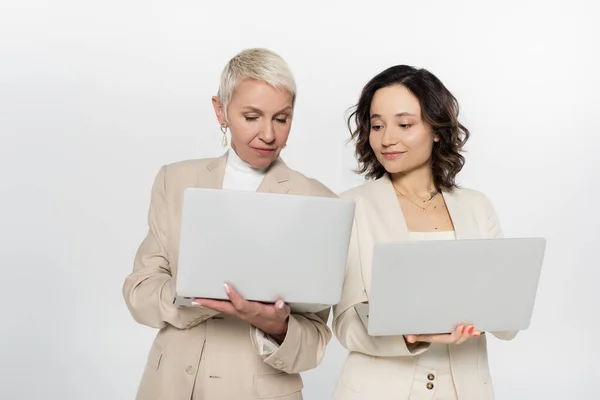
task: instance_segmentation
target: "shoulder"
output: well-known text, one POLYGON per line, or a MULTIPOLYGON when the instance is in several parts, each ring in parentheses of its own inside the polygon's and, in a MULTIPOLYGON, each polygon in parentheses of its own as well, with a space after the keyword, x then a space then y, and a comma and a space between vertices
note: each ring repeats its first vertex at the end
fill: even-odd
POLYGON ((295 192, 297 192, 308 195, 312 196, 325 197, 339 197, 325 185, 316 179, 307 176, 301 173, 286 166, 288 170, 289 174, 290 186, 292 186, 295 192))
POLYGON ((373 195, 382 184, 381 178, 373 181, 368 181, 360 185, 347 190, 338 195, 343 198, 348 198, 356 200, 362 199, 365 200, 373 196, 373 195))
POLYGON ((462 202, 468 202, 472 204, 486 204, 490 202, 489 198, 482 192, 471 188, 459 187, 450 192, 444 194, 450 196, 451 196, 462 202))
POLYGON ((171 178, 175 178, 179 176, 191 173, 196 173, 204 168, 206 168, 213 162, 217 160, 217 158, 205 158, 203 159, 194 159, 184 160, 168 164, 167 164, 162 167, 166 176, 171 178))
POLYGON ((495 211, 492 201, 483 192, 469 188, 459 187, 450 192, 445 193, 445 196, 450 197, 461 205, 470 209, 476 213, 478 209, 487 215, 495 211))
POLYGON ((181 187, 185 187, 195 183, 198 179, 199 174, 203 171, 207 171, 208 167, 218 159, 216 158, 206 158, 202 159, 194 159, 184 160, 163 165, 159 170, 155 179, 155 185, 162 185, 164 190, 167 191, 181 187))

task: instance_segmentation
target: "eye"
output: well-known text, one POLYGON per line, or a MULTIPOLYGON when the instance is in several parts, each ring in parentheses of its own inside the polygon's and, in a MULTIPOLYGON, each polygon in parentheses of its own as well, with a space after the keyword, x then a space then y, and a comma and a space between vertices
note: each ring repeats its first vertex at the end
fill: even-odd
POLYGON ((400 124, 399 126, 404 129, 408 129, 414 125, 410 124, 400 124))
POLYGON ((259 118, 255 116, 245 116, 245 120, 249 122, 254 121, 255 121, 259 118))
POLYGON ((275 120, 279 123, 283 124, 287 123, 287 119, 285 118, 281 119, 283 118, 278 118, 275 120))
POLYGON ((371 128, 371 130, 377 131, 383 128, 381 125, 372 125, 371 128))

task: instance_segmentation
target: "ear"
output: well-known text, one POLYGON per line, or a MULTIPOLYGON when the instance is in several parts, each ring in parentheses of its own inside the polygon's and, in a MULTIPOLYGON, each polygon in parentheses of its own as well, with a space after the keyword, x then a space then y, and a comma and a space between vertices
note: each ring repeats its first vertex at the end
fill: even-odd
POLYGON ((215 113, 220 126, 227 125, 226 116, 225 118, 225 113, 220 100, 218 96, 213 96, 212 98, 212 102, 215 113))

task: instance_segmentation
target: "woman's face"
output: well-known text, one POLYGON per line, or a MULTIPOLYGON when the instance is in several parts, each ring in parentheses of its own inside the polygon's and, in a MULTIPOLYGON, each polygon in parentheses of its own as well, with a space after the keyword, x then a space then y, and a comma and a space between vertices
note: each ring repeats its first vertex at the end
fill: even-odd
POLYGON ((246 79, 239 83, 228 105, 226 119, 218 98, 213 97, 213 104, 220 124, 226 123, 231 133, 231 146, 239 157, 254 168, 265 168, 278 158, 288 139, 293 115, 293 95, 284 89, 277 89, 262 81, 246 79))
POLYGON ((435 136, 431 127, 422 120, 420 102, 406 87, 399 85, 392 85, 376 91, 372 100, 370 108, 370 128, 369 142, 379 162, 389 174, 400 173, 406 173, 424 166, 430 161, 434 142, 439 141, 439 137, 435 136))

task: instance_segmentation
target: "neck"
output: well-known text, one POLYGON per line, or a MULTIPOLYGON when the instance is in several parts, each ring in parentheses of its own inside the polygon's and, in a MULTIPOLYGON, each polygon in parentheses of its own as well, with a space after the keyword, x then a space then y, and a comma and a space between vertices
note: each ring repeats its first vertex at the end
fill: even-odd
POLYGON ((397 173, 391 174, 391 181, 395 188, 405 195, 421 198, 429 197, 431 193, 436 190, 436 189, 431 168, 428 164, 420 168, 404 173, 397 173))
POLYGON ((250 171, 250 170, 262 173, 267 169, 265 168, 254 167, 244 160, 237 154, 236 150, 232 147, 233 148, 229 151, 228 164, 239 170, 250 171))

